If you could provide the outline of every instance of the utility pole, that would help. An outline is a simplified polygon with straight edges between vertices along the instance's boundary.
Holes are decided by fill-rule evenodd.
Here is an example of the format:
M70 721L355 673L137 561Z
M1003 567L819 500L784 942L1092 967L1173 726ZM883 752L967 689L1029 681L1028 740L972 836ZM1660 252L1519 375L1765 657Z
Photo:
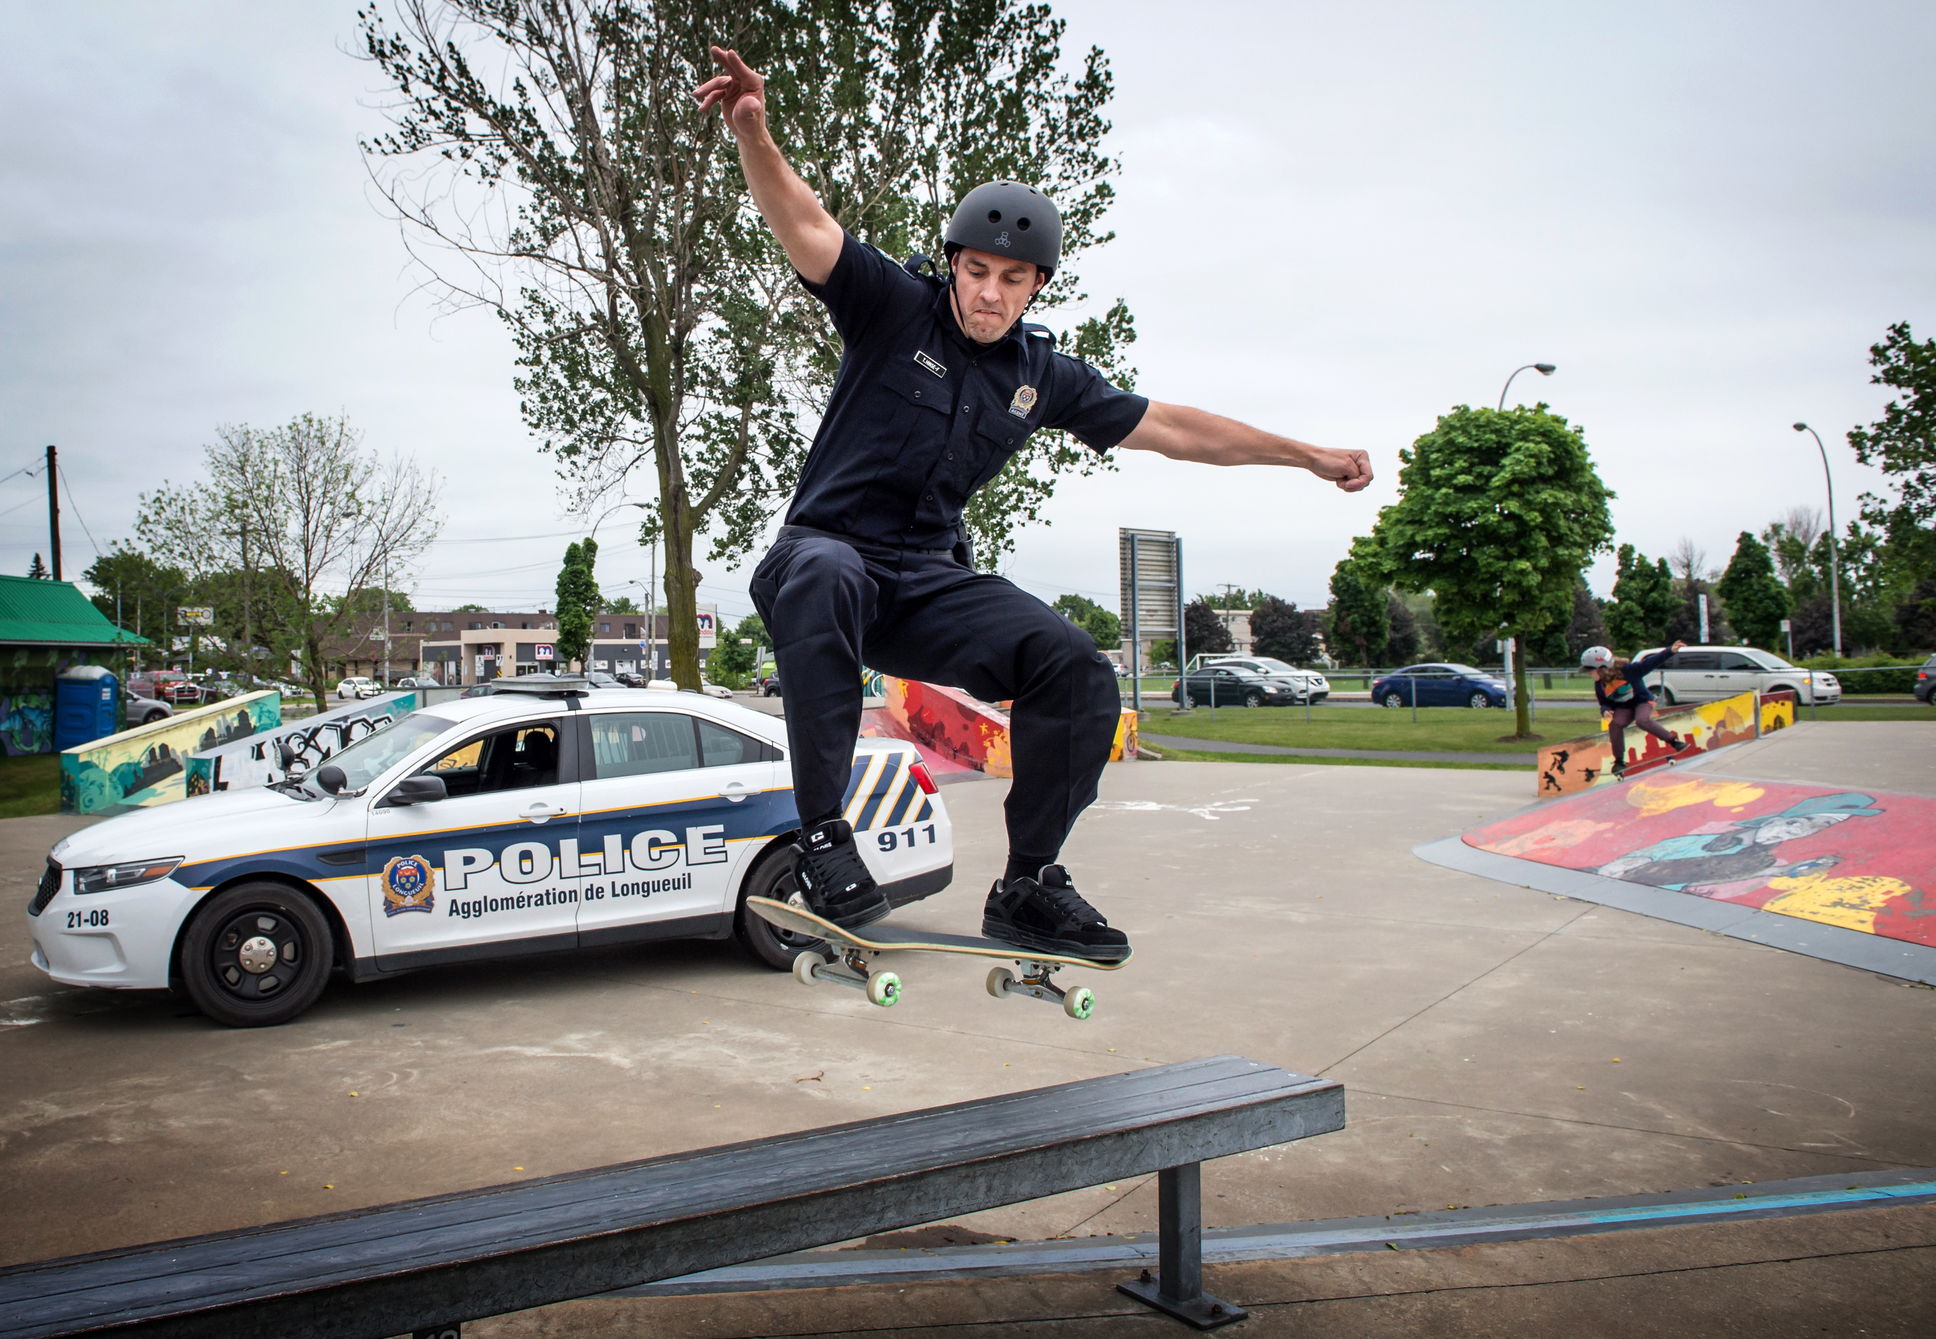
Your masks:
M58 495L57 447L50 443L46 448L46 461L45 468L47 476L52 560L52 576L55 581L63 580Z
M256 675L252 618L252 577L248 542L249 534L249 523L246 514L240 518L240 536L243 592L244 654L250 677L250 685L254 686Z

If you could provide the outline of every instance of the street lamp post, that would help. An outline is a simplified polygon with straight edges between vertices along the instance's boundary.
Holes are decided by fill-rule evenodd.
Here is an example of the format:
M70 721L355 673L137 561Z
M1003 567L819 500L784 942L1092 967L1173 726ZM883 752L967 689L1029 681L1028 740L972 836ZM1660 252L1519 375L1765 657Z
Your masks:
M1556 369L1556 365L1548 363L1537 363L1525 365L1516 369L1508 378L1502 390L1498 408L1503 411L1507 393L1513 380L1519 373L1529 369L1538 371L1542 376L1550 376Z
M1823 462L1828 502L1828 531L1830 544L1832 636L1833 649L1838 659L1842 652L1842 641L1839 602L1839 564L1832 480L1825 448L1818 433L1804 422L1795 422L1792 428L1798 432L1807 431L1815 440Z

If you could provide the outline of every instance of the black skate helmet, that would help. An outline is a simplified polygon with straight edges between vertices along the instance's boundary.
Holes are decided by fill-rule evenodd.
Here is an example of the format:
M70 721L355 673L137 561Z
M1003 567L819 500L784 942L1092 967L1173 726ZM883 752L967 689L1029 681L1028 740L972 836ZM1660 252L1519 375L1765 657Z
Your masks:
M1034 263L1045 281L1052 276L1059 259L1062 228L1058 210L1046 196L1031 186L1011 181L993 181L974 188L960 202L944 232L944 249L949 261L964 247Z

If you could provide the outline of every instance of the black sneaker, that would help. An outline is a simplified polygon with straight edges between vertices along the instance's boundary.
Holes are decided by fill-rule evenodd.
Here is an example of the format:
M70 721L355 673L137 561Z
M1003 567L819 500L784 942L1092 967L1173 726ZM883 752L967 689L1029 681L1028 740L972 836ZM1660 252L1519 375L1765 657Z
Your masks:
M1673 744L1673 748L1676 754L1683 753L1692 747L1692 741L1688 737L1681 735L1677 735L1674 740Z
M1609 770L1615 779L1624 779L1626 772L1626 767L1624 761L1614 761L1611 765Z
M982 930L985 936L1010 944L1039 951L1109 961L1129 956L1127 935L1115 929L1076 891L1065 868L1059 865L1044 865L1037 878L1021 877L1006 882L996 880L987 899Z
M851 825L839 818L824 821L802 832L799 842L798 882L809 910L846 929L854 929L880 919L892 909L863 862L854 843Z

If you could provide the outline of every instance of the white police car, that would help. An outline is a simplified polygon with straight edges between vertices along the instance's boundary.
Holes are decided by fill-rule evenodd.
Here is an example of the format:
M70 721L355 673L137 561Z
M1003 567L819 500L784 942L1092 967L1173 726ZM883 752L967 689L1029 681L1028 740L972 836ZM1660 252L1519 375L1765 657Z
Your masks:
M709 696L653 690L598 690L554 683L419 710L347 747L310 776L256 789L222 791L116 817L76 832L55 846L29 909L34 963L62 983L120 988L180 987L207 1016L234 1026L276 1025L296 1017L319 997L334 969L358 981L437 964L677 937L736 938L763 964L786 970L801 943L743 910L746 895L793 897L797 825L781 721ZM952 833L943 803L914 746L896 739L859 739L845 809L869 866L897 906L945 888L952 875Z

